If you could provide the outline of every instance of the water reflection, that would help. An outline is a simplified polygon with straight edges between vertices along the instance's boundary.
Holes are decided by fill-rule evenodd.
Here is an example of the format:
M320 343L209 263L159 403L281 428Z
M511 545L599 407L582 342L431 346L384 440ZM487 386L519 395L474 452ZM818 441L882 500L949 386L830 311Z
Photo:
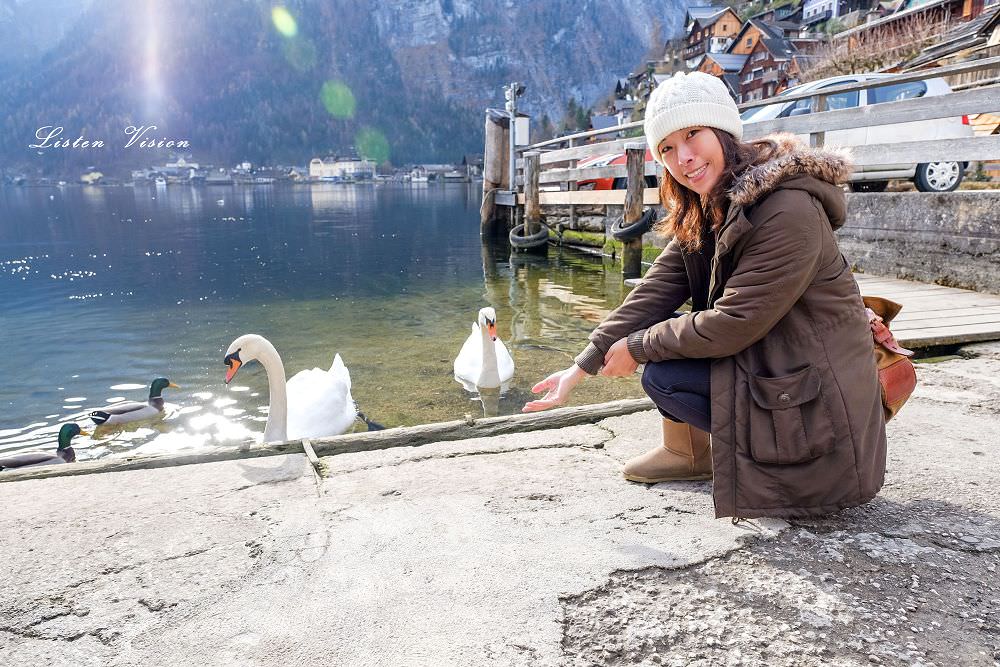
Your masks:
M0 188L0 297L5 305L0 330L6 353L0 361L0 453L54 443L59 426L68 419L85 422L88 411L110 402L145 399L150 377L167 376L185 388L170 395L176 409L158 422L75 442L79 460L133 451L171 451L194 446L233 444L262 433L268 400L267 380L259 366L241 370L241 387L225 388L222 356L228 343L245 332L264 335L280 349L289 375L303 368L328 368L338 351L351 371L353 396L370 419L391 426L519 412L535 382L572 362L593 326L624 297L619 270L602 258L551 247L547 257L513 256L504 242L480 242L477 184L428 187L321 184L254 187L87 188L103 191L97 198L80 188ZM497 310L499 333L515 360L516 373L507 392L471 394L453 380L453 364L479 308L489 305ZM580 384L572 399L579 403L642 395L637 381L599 378Z

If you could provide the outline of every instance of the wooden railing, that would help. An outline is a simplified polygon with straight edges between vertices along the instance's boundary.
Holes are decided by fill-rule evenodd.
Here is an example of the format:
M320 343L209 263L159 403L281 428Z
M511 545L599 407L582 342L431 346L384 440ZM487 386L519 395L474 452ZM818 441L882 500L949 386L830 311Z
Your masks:
M970 62L888 76L879 79L825 88L822 93L810 92L783 95L738 105L740 111L772 104L811 99L813 112L803 115L744 124L744 139L753 139L778 131L808 135L811 146L823 146L830 131L954 117L987 112L1000 112L1000 83L938 96L930 96L831 111L826 110L826 100L831 95L968 72L1000 69L1000 56ZM540 172L537 179L542 191L537 194L540 205L624 204L625 190L578 191L575 184L591 179L628 178L626 165L578 168L578 162L594 156L624 153L626 145L644 141L642 135L579 145L588 139L610 133L607 127L536 143L520 149L521 158L517 160L518 174L523 170L526 156L537 154ZM850 148L857 168L879 164L911 164L942 161L975 161L1000 159L1000 135L957 139L917 140L898 143L871 143ZM516 194L508 191L497 196L496 205L511 205L524 202L523 178L518 177ZM632 122L616 127L614 131L628 133L642 127L642 122ZM659 203L656 188L648 188L643 196L644 203ZM660 167L654 162L647 162L643 171L647 175L658 175ZM559 191L545 191L554 185L559 184Z

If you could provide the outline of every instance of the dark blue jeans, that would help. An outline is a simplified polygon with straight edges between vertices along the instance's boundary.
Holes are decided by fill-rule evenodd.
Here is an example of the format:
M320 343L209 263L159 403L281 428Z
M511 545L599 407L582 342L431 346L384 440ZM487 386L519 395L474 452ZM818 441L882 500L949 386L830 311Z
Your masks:
M654 402L663 416L674 421L683 422L707 432L711 432L710 399L710 359L683 359L647 363L642 374L642 387Z

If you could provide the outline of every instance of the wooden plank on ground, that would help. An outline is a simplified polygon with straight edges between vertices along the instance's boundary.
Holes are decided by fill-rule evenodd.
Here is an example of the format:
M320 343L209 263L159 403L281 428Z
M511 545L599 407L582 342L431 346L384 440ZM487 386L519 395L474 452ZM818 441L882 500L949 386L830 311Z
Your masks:
M1000 320L1000 305L983 306L968 308L959 308L947 309L933 312L920 310L910 312L904 307L903 311L893 320L893 327L905 322L909 323L921 321L938 321L944 318L950 318L991 314L997 316Z
M1000 340L1000 325L988 325L967 325L963 327L909 331L897 337L902 346L914 348L942 345L951 345L965 343Z
M314 456L327 456L341 453L367 451L403 446L416 446L436 442L503 435L512 433L561 428L567 426L597 422L605 418L630 414L656 407L649 398L619 400L606 403L558 408L543 412L445 422L359 433L309 440ZM129 456L119 459L104 459L67 465L43 466L0 472L0 483L64 476L151 469L212 462L227 461L290 454L302 454L306 451L302 441L294 440L281 443L254 444L247 442L240 446L214 448L183 454Z
M979 293L974 291L864 274L854 274L863 295L877 295L900 303L904 308L894 321L891 328L902 345L915 348L996 340L1000 340L1000 295Z
M903 309L893 322L892 329L903 346L923 347L1000 339L1000 295L979 293L974 291L864 274L855 274L862 294L882 296L902 304Z
M930 316L912 320L893 320L891 327L894 332L909 331L923 329L953 328L970 324L995 324L1000 330L1000 314L994 312L976 315L954 316L950 315L934 317L928 313L922 313Z
M943 308L987 306L996 304L996 297L971 293L967 294L961 293L950 295L926 295L908 296L899 293L894 299L892 293L880 291L878 295L883 296L902 304L904 308L908 308L912 311L919 310L933 312Z

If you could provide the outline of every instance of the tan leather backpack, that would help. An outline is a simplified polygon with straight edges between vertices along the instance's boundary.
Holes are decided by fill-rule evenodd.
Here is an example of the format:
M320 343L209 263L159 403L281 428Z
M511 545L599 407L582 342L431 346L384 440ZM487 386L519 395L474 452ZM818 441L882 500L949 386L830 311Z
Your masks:
M900 346L887 326L903 307L899 304L881 297L867 296L863 298L873 336L874 350L881 390L881 395L886 423L900 410L915 389L917 379L914 366L910 359L914 352Z

